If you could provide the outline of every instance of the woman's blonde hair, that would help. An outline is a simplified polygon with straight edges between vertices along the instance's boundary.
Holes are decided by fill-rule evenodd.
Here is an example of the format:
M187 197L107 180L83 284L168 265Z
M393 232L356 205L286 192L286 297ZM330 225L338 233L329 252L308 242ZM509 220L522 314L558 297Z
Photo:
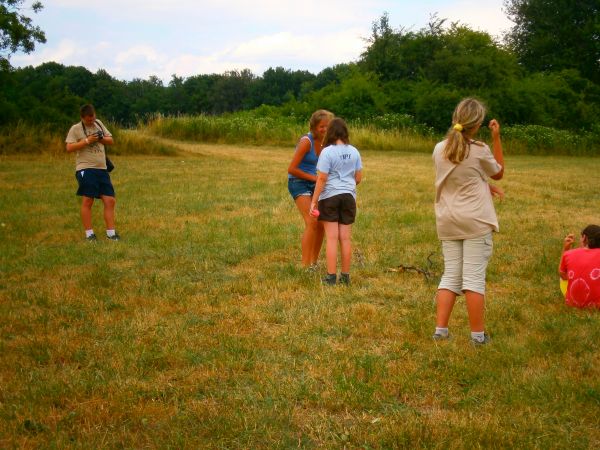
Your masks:
M309 128L313 133L317 126L323 119L327 119L329 120L333 119L334 115L334 114L326 110L322 109L314 112L311 116L309 122Z
M486 113L486 109L483 103L474 98L466 98L461 101L455 109L452 118L453 123L446 135L447 142L444 151L444 157L455 164L462 162L467 157L469 144L471 144L472 130L480 126L484 119Z

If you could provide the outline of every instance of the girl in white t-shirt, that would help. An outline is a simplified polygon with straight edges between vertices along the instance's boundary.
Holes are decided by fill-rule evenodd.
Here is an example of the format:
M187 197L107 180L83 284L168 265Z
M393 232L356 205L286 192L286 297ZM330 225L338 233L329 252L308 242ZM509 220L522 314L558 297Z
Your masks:
M442 245L444 260L444 272L438 288L437 297L436 331L432 338L440 340L449 338L448 323L457 295L465 295L471 331L472 342L477 345L489 342L489 336L485 333L484 318L485 279L487 264L492 253L492 232L499 230L498 223L492 199L493 195L502 195L502 190L489 186L488 177L497 180L503 178L504 164L499 125L496 120L491 120L488 125L491 131L493 153L486 144L474 140L486 114L485 106L476 99L466 98L458 104L453 114L453 123L447 134L446 139L435 146L433 157L436 173L436 193L435 206L437 233Z

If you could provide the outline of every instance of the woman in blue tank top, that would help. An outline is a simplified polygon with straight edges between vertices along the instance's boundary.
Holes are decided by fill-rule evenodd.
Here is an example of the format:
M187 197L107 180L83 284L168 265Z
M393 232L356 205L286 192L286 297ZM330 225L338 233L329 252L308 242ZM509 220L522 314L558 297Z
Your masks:
M310 202L314 191L317 175L316 166L322 147L322 142L326 132L329 121L333 118L333 114L325 110L318 110L312 114L309 122L310 132L299 139L293 158L288 168L288 189L304 221L305 227L302 237L302 265L307 268L314 267L317 262L322 244L324 232L323 228L315 218L309 214L310 208Z

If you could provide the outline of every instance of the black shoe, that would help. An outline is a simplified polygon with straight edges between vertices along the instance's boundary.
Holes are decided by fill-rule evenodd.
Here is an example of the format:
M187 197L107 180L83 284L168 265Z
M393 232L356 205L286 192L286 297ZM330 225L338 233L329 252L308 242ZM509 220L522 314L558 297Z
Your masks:
M91 234L90 236L86 237L86 241L89 242L97 242L97 238L95 234Z
M346 285L350 285L350 274L348 273L341 273L338 282L340 284Z
M328 274L322 278L322 284L332 286L336 284L337 279L337 275L335 274Z
M120 241L121 239L119 235L119 234L116 233L112 236L108 236L107 234L107 239L114 241Z

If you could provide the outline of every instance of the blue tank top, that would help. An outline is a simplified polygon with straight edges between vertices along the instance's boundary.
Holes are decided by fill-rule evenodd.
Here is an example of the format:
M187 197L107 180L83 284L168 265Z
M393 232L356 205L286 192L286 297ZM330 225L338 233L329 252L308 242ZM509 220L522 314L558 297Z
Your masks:
M309 174L316 176L317 172L316 165L317 167L318 157L315 150L314 144L314 140L310 132L302 137L306 136L309 138L311 146L309 151L305 155L298 166L299 169ZM297 178L289 174L288 174L288 178Z

